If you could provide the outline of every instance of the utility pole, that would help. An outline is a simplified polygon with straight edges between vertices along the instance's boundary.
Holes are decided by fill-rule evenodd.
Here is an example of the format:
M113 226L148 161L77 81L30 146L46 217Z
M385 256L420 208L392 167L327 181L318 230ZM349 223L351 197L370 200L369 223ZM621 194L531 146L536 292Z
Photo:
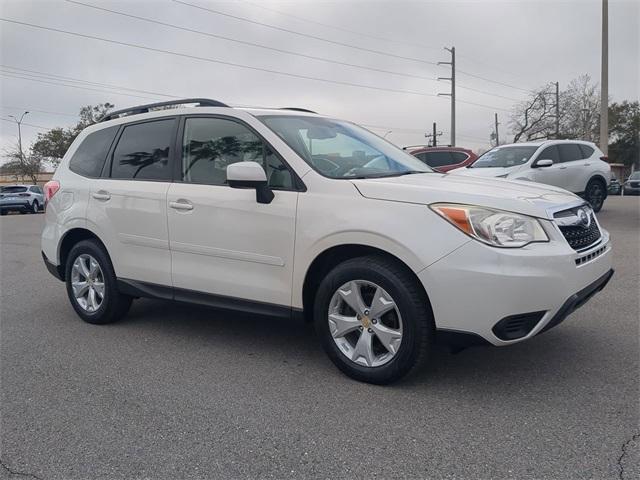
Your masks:
M559 82L555 82L555 95L556 99L555 104L555 112L556 110L555 119L555 138L559 140L560 134L560 111L559 106L560 108L559 89Z
M444 133L442 132L437 132L436 123L437 122L433 122L433 127L432 134L425 134L425 137L428 138L432 139L431 141L431 145L429 145L433 147L437 146L437 137L442 135Z
M456 124L455 101L455 46L450 48L444 47L446 51L450 52L451 56L451 62L438 62L438 65L451 65L451 77L438 77L438 80L446 80L451 81L451 93L438 93L439 96L450 96L451 100L451 123L450 142L451 146L455 146L456 142Z
M14 116L13 115L9 115L9 117L13 119L16 123L18 127L18 141L20 161L22 163L24 163L24 156L22 148L21 137L21 124L23 119L25 115L30 113L28 111L24 111L19 120Z
M498 114L496 113L494 113L495 128L495 132L496 146L499 146L499 137L498 124L499 126L498 118Z
M608 0L603 0L602 5L602 35L601 58L601 88L600 111L600 148L604 155L608 157Z

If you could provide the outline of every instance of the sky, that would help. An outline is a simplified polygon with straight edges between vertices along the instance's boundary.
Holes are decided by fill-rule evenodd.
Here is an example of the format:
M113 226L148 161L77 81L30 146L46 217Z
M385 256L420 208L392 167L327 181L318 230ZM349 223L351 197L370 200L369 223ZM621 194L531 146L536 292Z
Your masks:
M119 108L181 97L207 97L233 105L278 107L297 106L361 124L400 146L424 144L436 121L440 144L450 143L450 98L437 94L449 92L450 83L437 77L450 77L450 66L437 64L451 59L444 47L456 46L457 88L457 146L486 150L497 112L501 138L509 138L509 117L514 105L526 98L530 90L558 80L561 87L585 72L599 83L601 43L601 0L422 1L360 0L325 1L247 0L225 1L189 0L141 0L119 1L85 0L0 0L0 148L2 152L16 143L18 126L8 117L29 110L21 126L25 148L46 128L74 125L81 106L111 101ZM609 94L613 101L638 100L640 93L640 0L609 0Z

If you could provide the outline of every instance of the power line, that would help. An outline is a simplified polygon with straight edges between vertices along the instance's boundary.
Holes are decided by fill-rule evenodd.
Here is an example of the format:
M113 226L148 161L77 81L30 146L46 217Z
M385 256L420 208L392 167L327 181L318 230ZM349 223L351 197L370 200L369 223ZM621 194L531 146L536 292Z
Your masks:
M306 18L290 14L271 8L251 2L247 0L241 0L245 3L262 9L274 12L284 16L329 28L361 36L383 41L414 46L436 50L440 50L439 48L428 45L422 43L402 41L368 34L363 32L360 32L334 25L327 24ZM517 89L521 89L522 88L502 82L497 82L488 78L476 76L476 78L486 81ZM484 62L480 62L467 56L461 56L464 58L468 59L477 64L487 64ZM501 71L510 75L519 76L505 70L500 70L493 67L489 67L495 70ZM484 94L488 92L480 92Z
M21 121L21 125L29 126L35 128L45 130L50 130L50 128L45 127L28 123L22 122ZM4 119L5 118L0 118L0 120L7 122L16 123L12 120Z
M157 96L159 97L174 98L182 98L176 96L158 92L138 89L117 85L90 81L66 76L33 70L24 69L7 65L0 64L0 69L4 69L17 70L17 72L6 72L10 73L38 77L58 81L66 81L80 83L90 85L129 91Z
M439 48L424 44L398 40L377 36L362 32L352 30L335 25L327 24L306 18L283 12L279 10L245 0L241 0L245 3L269 11L271 11L280 15L317 25L352 34L358 35L369 38L394 43L415 46L422 48L428 48L439 51Z
M48 110L42 110L34 109L30 107L16 107L12 106L2 105L0 109L20 111L28 111L32 113L41 113L51 115L61 116L78 117L78 115L71 114L67 113L47 111Z
M266 23L256 21L243 17L196 5L180 0L172 0L173 2L219 15L245 22L300 36L340 46L367 52L395 58L417 62L436 66L436 62L432 62L417 58L398 55L374 49L370 49L332 40L317 36L308 34Z
M360 69L376 72L429 81L436 82L436 78L377 68L364 65L350 63L312 55L267 46L251 42L236 39L212 33L185 27L144 17L110 9L73 0L65 0L69 3L83 6L97 10L171 28L236 43L249 46L314 60ZM501 95L471 87L459 85L459 88L513 101L520 101L517 99Z
M457 70L457 73L468 76L474 78L482 80L499 85L510 88L522 91L527 93L531 93L531 90L516 86L506 83L490 79L489 78L474 74L465 71Z
M146 22L184 31L249 46L314 60L350 67L394 75L436 82L435 77L429 77L382 69L379 68L356 64L326 58L263 45L247 41L232 38L204 31L181 26L148 18L122 12L84 3L74 0L65 0L69 3L83 6L101 11L110 13Z
M39 83L52 85L57 86L62 86L96 92L109 93L115 95L119 95L132 97L144 99L149 100L158 100L155 98L146 97L113 91L103 89L91 88L78 85L73 85L62 83L58 83L50 81L41 80L36 78L32 78L25 76L21 76L17 75L4 72L0 71L0 76L30 81Z
M435 97L437 95L407 90L394 89L329 79L285 72L276 70L220 60L207 57L203 57L151 47L85 34L49 27L4 18L0 18L1 21L33 28L80 37L133 48L187 58L195 60L264 72L284 76L340 85L364 88L373 90L416 95L426 97Z

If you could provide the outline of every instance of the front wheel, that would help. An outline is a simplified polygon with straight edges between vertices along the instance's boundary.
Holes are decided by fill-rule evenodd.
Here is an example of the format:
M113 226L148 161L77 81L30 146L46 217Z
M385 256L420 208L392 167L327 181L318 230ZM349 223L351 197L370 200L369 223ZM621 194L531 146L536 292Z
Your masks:
M588 184L585 191L585 198L595 212L599 212L603 206L606 195L606 188L603 181L598 180L591 180Z
M68 296L74 310L84 321L94 324L103 324L115 322L124 316L130 308L132 298L122 294L117 290L116 277L111 262L103 246L95 240L85 240L76 244L69 253L66 264L65 277Z
M400 379L427 358L434 330L432 314L427 298L412 273L395 261L376 256L369 256L348 260L334 268L321 283L317 293L314 311L314 322L324 349L335 365L348 376L361 381L377 384L386 384Z

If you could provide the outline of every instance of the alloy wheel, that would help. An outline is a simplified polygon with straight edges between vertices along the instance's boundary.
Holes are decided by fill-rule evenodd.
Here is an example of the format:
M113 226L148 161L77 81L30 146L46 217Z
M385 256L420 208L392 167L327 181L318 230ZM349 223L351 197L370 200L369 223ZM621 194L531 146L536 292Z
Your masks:
M354 280L346 283L336 290L329 303L328 320L330 332L341 353L354 363L367 367L376 367L384 365L393 359L401 347L403 330L402 319L395 301L383 288L372 282L364 280Z
M95 313L101 306L105 296L105 285L103 272L95 258L88 254L81 254L75 260L72 266L71 273L71 284L74 296L77 303L82 309L88 313Z

